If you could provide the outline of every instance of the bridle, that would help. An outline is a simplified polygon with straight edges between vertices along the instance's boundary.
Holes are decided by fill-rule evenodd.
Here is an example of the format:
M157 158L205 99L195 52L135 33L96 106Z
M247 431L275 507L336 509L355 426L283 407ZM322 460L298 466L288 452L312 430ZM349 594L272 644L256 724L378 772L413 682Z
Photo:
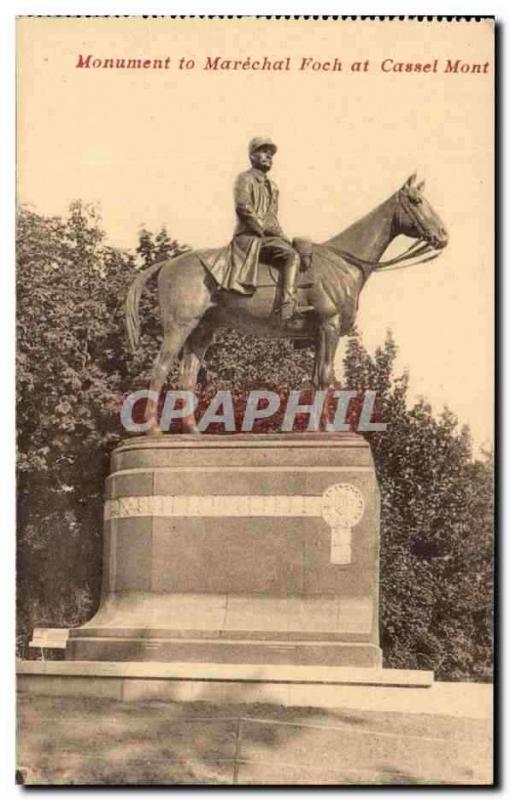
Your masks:
M440 255L441 249L432 245L429 240L429 233L419 216L415 211L412 202L408 200L407 195L401 190L398 194L398 201L402 210L406 213L415 225L420 237L403 252L399 255L386 261L373 261L362 259L347 251L334 248L334 253L342 258L348 263L360 269L365 282L371 272L384 272L407 268L433 260Z

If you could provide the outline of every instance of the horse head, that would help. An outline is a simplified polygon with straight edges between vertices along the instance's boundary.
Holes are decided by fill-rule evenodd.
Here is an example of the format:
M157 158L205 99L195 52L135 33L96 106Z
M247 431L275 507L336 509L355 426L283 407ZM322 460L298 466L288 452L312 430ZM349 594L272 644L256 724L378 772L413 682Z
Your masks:
M428 243L436 250L445 248L448 243L448 234L443 222L423 194L424 180L417 184L417 176L412 174L397 194L398 200L398 209L396 219L396 234L403 234L411 238L419 239Z

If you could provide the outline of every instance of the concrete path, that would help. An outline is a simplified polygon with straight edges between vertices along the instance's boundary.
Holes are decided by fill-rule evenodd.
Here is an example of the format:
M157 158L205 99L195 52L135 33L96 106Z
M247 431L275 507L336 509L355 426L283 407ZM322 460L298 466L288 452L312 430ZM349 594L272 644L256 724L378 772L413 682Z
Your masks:
M492 767L491 720L436 714L374 711L346 708L327 710L308 707L287 708L260 704L213 705L208 703L130 702L96 698L30 696L20 695L18 749L19 778L29 785L68 784L136 784L246 784L266 785L333 784L346 785L431 784L486 785L492 782Z

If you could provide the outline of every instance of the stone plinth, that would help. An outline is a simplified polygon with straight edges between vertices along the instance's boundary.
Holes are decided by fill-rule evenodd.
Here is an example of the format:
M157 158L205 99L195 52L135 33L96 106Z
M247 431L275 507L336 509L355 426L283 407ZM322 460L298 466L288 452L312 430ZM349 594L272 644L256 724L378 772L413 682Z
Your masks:
M75 696L137 701L156 700L173 702L252 703L303 706L358 708L392 711L415 709L416 713L445 713L449 689L456 690L456 684L444 684L439 697L431 690L438 687L433 680L433 672L425 671L369 668L267 664L225 664L180 662L34 661L25 661L18 664L18 690L31 695ZM477 713L487 716L490 699L487 694ZM480 691L490 690L489 686L478 686Z
M369 445L357 434L300 434L142 437L126 440L113 452L106 497L103 591L99 611L86 626L71 630L65 656L71 660L235 663L377 667L381 665L378 630L379 497Z

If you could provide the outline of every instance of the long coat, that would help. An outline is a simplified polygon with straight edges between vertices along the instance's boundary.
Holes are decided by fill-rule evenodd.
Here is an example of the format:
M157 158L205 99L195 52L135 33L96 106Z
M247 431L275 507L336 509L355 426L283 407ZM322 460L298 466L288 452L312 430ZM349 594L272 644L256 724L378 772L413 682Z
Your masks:
M262 171L252 168L238 175L234 188L234 197L237 222L233 237L228 246L217 250L203 251L199 256L220 287L227 290L233 290L243 294L251 294L256 290L259 256L264 237L280 237L288 241L278 221L278 187Z

